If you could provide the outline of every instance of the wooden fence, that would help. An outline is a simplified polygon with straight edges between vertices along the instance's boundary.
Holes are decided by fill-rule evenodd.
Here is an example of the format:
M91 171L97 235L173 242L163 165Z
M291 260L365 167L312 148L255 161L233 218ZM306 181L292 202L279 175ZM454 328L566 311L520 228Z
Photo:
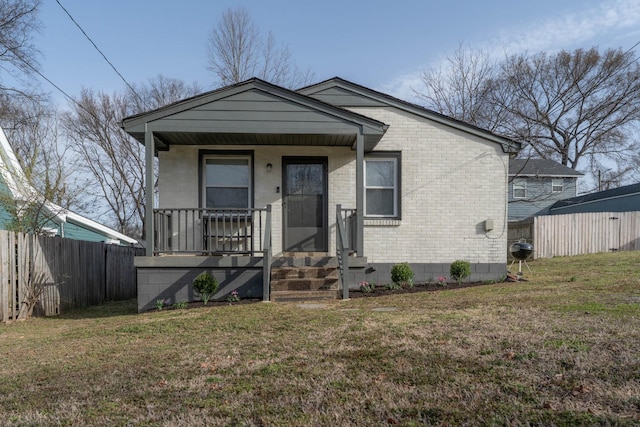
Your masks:
M509 224L509 233L508 237L509 245L522 238L534 245L534 258L550 258L556 256L569 256L592 253L640 250L640 211L632 212L606 212L540 216L524 221Z
M0 230L0 321L5 322L16 319L20 307L28 296L28 290L39 286L44 290L34 311L35 315L55 315L68 308L102 304L107 301L135 298L137 293L135 268L133 264L134 256L143 254L143 249L126 247L54 237L17 233Z

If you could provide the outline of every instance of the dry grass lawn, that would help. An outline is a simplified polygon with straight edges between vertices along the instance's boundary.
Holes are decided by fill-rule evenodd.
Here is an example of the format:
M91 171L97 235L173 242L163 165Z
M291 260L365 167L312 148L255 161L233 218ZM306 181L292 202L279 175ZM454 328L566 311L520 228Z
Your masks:
M71 312L57 318L43 318L0 326L0 426L151 426L234 425L263 426L496 425L640 425L640 251L535 261L528 282L497 284L438 292L389 296L332 303L321 309L302 309L294 304L255 304L135 314L135 302L118 303ZM391 306L397 311L377 311Z

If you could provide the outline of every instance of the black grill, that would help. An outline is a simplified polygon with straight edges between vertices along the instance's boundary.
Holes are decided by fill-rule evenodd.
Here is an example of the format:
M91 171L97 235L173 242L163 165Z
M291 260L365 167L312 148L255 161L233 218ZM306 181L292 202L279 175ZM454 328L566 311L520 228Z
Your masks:
M533 252L533 245L528 243L520 242L515 242L510 247L510 252L513 258L523 261L529 258Z

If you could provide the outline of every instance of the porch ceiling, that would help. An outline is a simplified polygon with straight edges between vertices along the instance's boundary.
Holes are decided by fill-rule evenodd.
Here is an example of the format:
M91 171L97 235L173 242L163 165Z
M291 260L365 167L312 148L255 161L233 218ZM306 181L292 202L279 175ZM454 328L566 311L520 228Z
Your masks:
M355 144L356 138L355 134L242 134L218 133L174 132L159 132L154 133L156 146L159 150L167 149L171 145L300 145L323 146L351 146Z

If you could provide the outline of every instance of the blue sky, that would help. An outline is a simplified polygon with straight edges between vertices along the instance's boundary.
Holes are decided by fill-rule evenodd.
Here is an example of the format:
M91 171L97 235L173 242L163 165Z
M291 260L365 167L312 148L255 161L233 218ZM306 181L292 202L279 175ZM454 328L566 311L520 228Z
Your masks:
M640 40L640 0L540 0L525 2L509 0L468 1L452 0L441 2L422 0L370 1L326 0L321 2L273 0L254 1L200 0L131 0L125 1L59 0L130 83L140 83L159 74L191 82L196 80L205 90L214 88L215 77L207 69L206 42L211 29L227 8L244 7L263 31L271 30L277 41L287 44L300 67L312 69L318 81L338 76L411 101L411 88L419 88L419 71L438 64L462 42L471 47L484 49L499 57L505 53L548 51L594 46L630 48ZM72 96L78 95L82 87L109 92L122 89L124 84L66 15L55 0L44 0L40 14L43 28L34 41L42 53L41 72ZM64 97L44 81L42 86L60 101Z

